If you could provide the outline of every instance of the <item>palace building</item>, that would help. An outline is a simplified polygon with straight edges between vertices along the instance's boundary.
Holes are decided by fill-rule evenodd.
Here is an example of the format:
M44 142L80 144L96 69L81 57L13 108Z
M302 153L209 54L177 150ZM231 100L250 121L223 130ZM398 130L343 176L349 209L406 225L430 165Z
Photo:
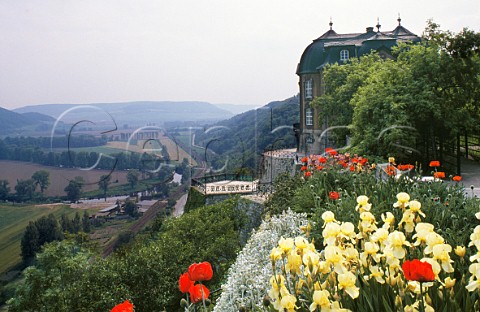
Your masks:
M322 133L326 129L327 125L319 120L317 109L309 104L313 99L324 94L323 71L326 65L337 63L341 64L346 63L352 58L358 58L375 50L383 58L393 58L390 53L392 48L400 42L411 42L415 43L421 40L417 35L411 32L401 25L401 20L399 16L397 27L390 31L382 31L378 21L375 29L371 27L367 27L365 32L361 33L339 34L333 30L333 22L329 23L330 29L311 43L304 51L298 64L296 73L299 77L300 99L300 123L293 126L297 139L298 153L306 155L311 154L321 154L330 143Z

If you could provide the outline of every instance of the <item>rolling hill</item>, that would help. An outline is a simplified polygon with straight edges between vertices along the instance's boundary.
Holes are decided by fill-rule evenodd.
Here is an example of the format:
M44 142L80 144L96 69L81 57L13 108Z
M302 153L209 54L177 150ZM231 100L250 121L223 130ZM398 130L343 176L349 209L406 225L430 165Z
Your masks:
M195 144L199 146L206 147L216 155L212 157L212 164L214 168L219 167L228 160L229 169L239 168L243 163L243 166L255 171L259 168L260 157L263 152L271 149L294 148L296 143L292 125L299 122L299 98L296 96L280 101L274 101L260 108L237 115L227 120L221 121L196 132Z
M23 114L8 110L0 107L0 136L13 135L18 135L36 131L43 131L51 127L55 120L55 119L49 116L38 113L29 113Z
M60 118L65 123L75 123L82 120L89 120L95 116L95 118L111 119L120 127L127 125L131 127L146 126L147 124L161 126L166 122L181 122L190 121L213 122L232 117L232 113L207 102L191 101L176 102L170 101L137 101L133 102L105 103L94 103L86 105L66 104L47 104L27 106L13 110L18 113L29 113L33 112L48 115L54 118Z

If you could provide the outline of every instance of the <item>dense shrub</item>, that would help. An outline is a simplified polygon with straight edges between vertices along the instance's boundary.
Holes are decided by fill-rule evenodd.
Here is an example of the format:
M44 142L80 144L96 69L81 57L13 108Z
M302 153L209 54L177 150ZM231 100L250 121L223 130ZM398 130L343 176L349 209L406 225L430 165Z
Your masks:
M178 288L178 278L192 262L208 261L212 263L215 273L211 284L213 290L219 288L224 275L235 259L240 247L239 233L246 219L235 209L238 199L234 198L216 205L201 207L180 217L167 219L162 226L162 231L153 238L149 237L123 248L117 253L106 259L92 258L89 253L71 240L48 245L38 256L38 266L28 268L25 274L25 282L18 288L14 298L10 302L10 311L40 311L44 306L54 311L108 311L117 303L129 298L135 305L135 311L174 311L178 309L181 297Z

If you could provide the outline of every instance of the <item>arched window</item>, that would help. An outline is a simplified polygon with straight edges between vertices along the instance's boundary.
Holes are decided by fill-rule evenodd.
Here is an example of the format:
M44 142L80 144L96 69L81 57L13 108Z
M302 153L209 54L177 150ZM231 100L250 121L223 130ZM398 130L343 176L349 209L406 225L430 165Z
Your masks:
M307 108L306 110L305 117L305 124L308 126L312 126L313 124L313 112L311 108Z
M341 50L340 53L340 61L344 62L348 61L349 57L349 51L347 50Z
M313 97L313 80L311 79L305 81L305 99L312 99Z

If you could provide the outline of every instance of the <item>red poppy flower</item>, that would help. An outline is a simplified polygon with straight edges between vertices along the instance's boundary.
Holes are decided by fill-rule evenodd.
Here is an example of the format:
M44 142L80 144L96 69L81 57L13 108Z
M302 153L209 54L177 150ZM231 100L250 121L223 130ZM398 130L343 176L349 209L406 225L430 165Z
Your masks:
M187 272L183 274L182 274L179 279L179 288L182 293L185 293L189 291L190 287L191 287L194 285L194 281L191 280L188 273Z
M368 159L366 158L362 158L361 157L360 162L363 167L368 161Z
M335 191L331 191L329 194L329 198L333 200L338 200L340 195L339 193Z
M316 169L319 171L324 169L324 166L318 165L317 164Z
M327 162L327 158L322 156L321 155L318 159L319 162L322 163L326 163Z
M352 172L355 170L355 166L354 165L350 165L349 171L350 170Z
M307 166L302 166L301 169L301 171L306 171L308 169Z
M304 173L305 178L306 177L309 177L313 174L309 171L308 171Z
M133 312L133 304L127 300L122 303L115 306L111 311L112 312Z
M432 268L431 264L427 262L423 262L417 259L411 261L407 260L402 265L402 269L404 273L405 278L410 281L429 282L435 280L435 275Z
M195 263L191 265L188 269L188 273L189 277L192 281L203 281L210 280L213 276L213 272L211 264L208 262L202 262L200 263Z
M327 148L325 151L331 156L334 156L338 154L339 153L335 150L331 148Z
M452 180L458 182L460 182L462 179L462 177L457 175L453 177Z
M431 160L429 166L432 167L438 167L440 166L440 162L435 160L432 161Z
M358 158L356 157L355 157L351 159L351 162L355 164L359 162Z
M395 176L396 174L396 170L397 170L394 166L390 165L388 165L385 170L386 170L386 173L390 176Z
M434 178L441 179L445 178L445 172L434 172Z
M301 162L306 163L308 162L308 157L303 157L302 159L301 157Z
M197 284L190 288L189 292L190 296L190 299L192 303L196 303L202 301L202 298L206 300L208 297L210 293L207 287L206 287L202 284Z
M397 168L402 171L405 171L410 170L414 168L414 166L410 164L406 164L404 165L398 165Z

